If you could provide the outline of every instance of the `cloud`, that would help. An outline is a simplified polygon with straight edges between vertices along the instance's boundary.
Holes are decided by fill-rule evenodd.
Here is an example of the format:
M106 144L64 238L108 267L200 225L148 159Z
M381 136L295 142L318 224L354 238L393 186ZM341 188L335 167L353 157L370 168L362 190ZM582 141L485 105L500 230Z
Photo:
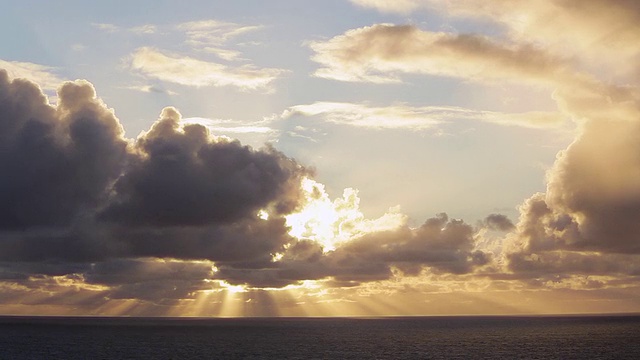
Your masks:
M256 25L240 25L235 23L213 20L202 20L182 23L175 27L179 30L184 31L187 37L187 43L195 48L200 48L208 46L218 46L223 44L232 38L251 32L262 29L262 26Z
M578 55L583 60L591 63L608 64L608 68L599 68L600 71L617 73L622 68L626 71L633 69L637 72L637 65L628 63L640 55L640 46L636 40L640 35L640 5L632 0L618 0L614 1L600 0L544 0L524 3L505 0L489 1L476 1L406 0L394 2L388 2L380 0L350 0L355 4L385 12L407 13L415 10L438 11L448 16L487 19L503 26L512 40L519 42L524 41L539 44L558 54L570 56ZM619 68L611 68L612 64Z
M147 25L142 25L131 28L130 31L136 34L140 35L144 35L155 34L158 30L156 25L150 24L145 24Z
M323 66L314 73L315 76L342 81L355 81L379 83L391 83L401 81L399 75L409 73L457 77L479 81L527 81L534 84L552 85L569 81L577 81L566 60L551 55L532 45L511 44L507 45L498 43L486 37L470 34L455 34L423 31L412 25L402 25L379 24L371 26L355 29L323 42L314 42L309 45L316 53L312 59Z
M401 104L383 107L374 107L365 103L317 102L312 104L292 106L283 113L282 118L288 118L296 115L311 116L321 116L327 121L338 124L375 129L404 129L417 131L430 129L439 124L463 119L480 121L509 126L519 126L531 128L552 128L561 126L567 117L557 112L541 112L505 113L467 109L459 107L436 106L414 107Z
M425 1L415 0L400 0L391 2L383 0L349 0L355 4L364 7L373 8L383 12L393 12L405 14L420 8Z
M261 25L242 25L234 23L215 20L203 20L183 23L176 26L176 29L185 33L186 39L186 44L190 46L197 51L201 51L212 54L226 61L233 61L242 60L240 51L229 49L224 46L233 38L241 36L248 33L257 31L263 28Z
M418 276L425 268L434 273L465 274L490 262L491 254L475 249L474 229L460 220L450 220L446 214L441 214L428 220L415 230L404 225L394 229L369 232L355 237L337 246L333 251L325 252L318 242L307 240L300 240L289 246L283 257L268 268L259 269L234 266L222 266L216 276L234 284L244 284L260 287L280 287L304 280L330 278L335 281L353 286L363 282L379 281L393 278L399 271L406 276Z
M520 210L521 216L514 235L507 244L506 258L509 269L519 276L534 279L561 279L560 283L573 286L576 276L600 276L598 286L607 286L611 283L632 283L637 281L638 269L635 265L640 257L640 224L640 159L637 155L640 144L640 93L637 87L608 85L601 85L570 91L556 91L555 97L561 110L580 120L580 134L568 148L559 153L555 163L548 173L546 192L534 195L524 202Z
M504 215L500 214L490 214L485 218L484 223L487 227L493 230L506 231L512 231L515 227L509 218Z
M109 33L115 33L119 32L123 30L137 35L149 35L157 33L158 29L157 25L151 24L147 24L136 26L129 28L123 28L117 25L109 23L91 23L92 26L102 31Z
M376 220L366 219L359 209L357 191L348 188L340 199L330 200L322 185L310 179L310 171L271 147L256 150L228 138L212 136L204 125L185 123L175 108L165 108L157 122L135 140L125 139L119 121L98 97L92 85L85 81L68 82L59 88L57 107L50 106L36 85L24 80L11 80L1 71L0 92L2 151L0 166L5 177L0 178L0 278L18 288L29 289L19 293L80 291L97 306L120 299L157 302L186 300L216 284L247 284L254 287L281 287L313 279L328 279L348 285L392 278L399 271L413 276L428 268L437 273L468 273L488 262L491 255L476 249L475 229L459 220L449 220L444 213L415 229L408 226L406 216L393 209Z
M64 81L55 74L55 68L34 63L13 61L0 60L0 69L4 69L9 76L15 79L21 78L30 80L37 84L47 91L54 90Z
M146 93L154 93L172 95L177 95L177 93L173 91L165 89L162 88L154 85L134 85L130 86L124 87L126 89L138 91Z
M67 225L74 217L85 209L97 206L108 193L110 184L118 177L125 160L127 144L123 137L123 129L114 115L96 96L92 85L83 81L63 83L58 92L59 99L57 108L53 109L35 84L22 80L9 80L6 71L0 71L0 115L0 171L3 175L0 179L0 229L22 229L39 226Z
M283 70L268 68L259 68L249 65L245 65L237 67L230 67L222 64L200 60L185 56L173 55L168 55L152 48L144 47L136 50L130 57L130 65L131 69L148 77L187 86L201 87L206 86L233 86L243 90L267 89L271 82L283 74Z
M255 150L236 141L211 136L204 126L181 123L180 115L174 108L166 108L154 126L135 141L124 139L122 127L112 112L97 98L92 85L85 81L67 82L58 90L59 104L52 108L35 84L22 80L9 81L6 72L0 72L0 135L0 169L5 176L0 178L0 261L19 262L74 262L103 261L110 258L160 257L230 261L268 260L290 240L283 216L295 210L301 201L300 179L310 172L271 147ZM257 214L261 210L270 212L269 220L260 219Z
M179 225L197 225L223 221L231 221L254 215L261 209L269 207L275 213L288 213L295 207L298 185L305 169L271 147L256 151L235 141L211 137L204 126L194 124L180 125L181 116L174 108L165 108L160 118L149 131L137 138L135 148L140 156L129 160L129 171L115 183L112 203L103 212L104 218L132 224L164 226Z
M577 120L580 132L572 144L558 155L556 162L548 172L546 192L532 195L520 208L520 220L516 226L502 216L491 215L482 222L491 230L514 231L503 240L503 259L508 268L497 271L498 277L510 274L512 280L521 279L527 287L568 288L599 288L637 282L640 245L638 241L640 210L640 160L635 156L640 128L640 93L636 84L637 66L640 7L633 1L540 1L525 3L506 1L460 1L454 2L419 0L390 3L373 0L352 0L356 4L388 12L406 13L420 9L438 10L449 16L489 19L503 26L507 34L502 43L480 36L428 33L409 27L401 31L388 25L353 30L321 44L316 60L325 66L317 74L328 77L366 81L368 76L381 76L383 80L397 81L402 73L440 74L482 81L498 79L545 83L556 89L553 96L562 115ZM434 66L432 59L440 56L455 65L442 62ZM401 39L412 39L407 46ZM607 82L599 82L596 78L605 78ZM394 30L405 36L392 35ZM614 84L617 79L625 85Z
M189 298L191 293L206 287L205 280L213 277L213 268L212 263L203 261L199 262L159 259L140 258L142 259L120 259L98 263L85 272L83 276L84 282L88 284L107 286L109 290L106 296L117 299L143 299L157 302L169 298L176 299Z
M194 117L190 118L186 118L182 119L182 123L187 124L199 124L207 127L211 132L225 134L229 133L244 134L250 133L267 134L275 132L277 131L271 127L265 126L266 122L263 121L251 123L245 123L228 119L211 119L199 117Z
M92 26L98 29L109 33L113 33L119 31L120 29L121 28L113 24L107 23L91 23Z

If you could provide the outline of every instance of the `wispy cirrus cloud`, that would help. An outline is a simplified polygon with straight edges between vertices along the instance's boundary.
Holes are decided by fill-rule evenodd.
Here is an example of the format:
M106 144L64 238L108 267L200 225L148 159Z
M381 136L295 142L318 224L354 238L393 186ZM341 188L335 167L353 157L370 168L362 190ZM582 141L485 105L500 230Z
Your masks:
M91 25L96 28L102 31L109 33L114 33L122 31L128 32L139 35L149 35L154 34L158 32L158 26L153 24L145 24L127 28L123 27L110 23L92 23Z
M234 37L250 32L257 31L264 27L260 25L243 25L235 23L210 19L210 20L193 21L182 23L176 26L177 29L185 32L189 41L192 45L213 44L221 44Z
M285 70L270 68L260 68L250 65L233 67L218 63L201 60L186 56L165 53L151 47L143 47L138 49L130 56L129 61L131 69L145 76L182 85L199 87L210 86L232 86L244 90L268 89L271 82L283 74Z
M205 126L213 133L220 133L224 134L228 133L241 134L253 133L262 134L274 133L276 130L270 127L266 126L265 122L261 122L249 123L226 119L214 119L198 117L183 118L181 123L188 124L199 124Z
M457 120L473 120L509 126L519 126L531 128L553 128L561 126L567 118L558 112L538 112L509 113L475 110L458 107L435 106L415 107L402 104L380 107L373 106L363 103L327 102L317 102L309 105L298 105L291 107L284 112L282 116L286 118L296 115L311 116L321 116L327 121L338 124L375 129L404 129L416 131L430 129L441 123L450 122Z
M125 89L133 90L142 92L147 93L154 93L171 95L175 95L179 94L174 91L166 89L153 85L133 85L129 86L122 87Z

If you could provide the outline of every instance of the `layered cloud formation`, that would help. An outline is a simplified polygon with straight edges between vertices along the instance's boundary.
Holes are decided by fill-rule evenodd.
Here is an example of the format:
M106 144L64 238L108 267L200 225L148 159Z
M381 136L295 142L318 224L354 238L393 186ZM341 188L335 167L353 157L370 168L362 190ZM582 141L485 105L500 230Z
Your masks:
M342 196L332 201L322 185L313 180L313 171L270 146L254 149L229 138L212 136L205 126L183 119L176 108L165 108L151 128L135 139L126 139L121 124L87 81L66 82L59 87L57 104L53 107L39 88L14 69L25 64L4 64L11 72L0 72L0 304L77 307L97 313L137 313L134 307L149 303L159 307L204 301L204 294L252 290L257 294L302 286L308 294L331 293L333 301L351 301L340 297L359 290L359 295L421 293L553 290L562 296L616 290L615 294L592 296L604 301L625 293L637 307L640 252L640 93L636 79L640 10L634 1L538 1L525 4L510 0L472 1L405 0L401 1L351 0L355 4L388 12L437 11L455 18L473 18L491 22L504 31L503 37L428 31L413 25L378 24L352 29L328 39L309 43L317 69L313 76L331 80L380 84L404 82L407 75L452 77L487 86L500 82L536 87L552 94L558 111L506 113L441 106L380 105L330 101L290 106L279 119L296 116L319 117L328 122L364 128L426 130L456 118L536 128L555 127L572 118L579 130L572 144L560 153L547 173L545 191L523 200L516 223L502 214L490 214L474 225L441 213L415 226L395 207L376 219L367 219L360 210L357 190L347 188ZM196 86L233 86L243 89L266 88L283 70L228 66L141 47L130 56L130 69L163 81ZM228 38L257 29L229 23L197 22L179 25L191 42L226 60L237 61L238 54L220 48ZM302 297L283 301L293 307L304 302ZM208 41L211 34L219 34L219 42ZM142 34L156 29L140 28Z
M151 129L134 139L125 139L118 119L97 96L92 85L86 81L66 82L58 89L59 103L53 108L35 84L24 80L11 80L3 70L0 80L2 131L1 184L0 271L4 280L39 289L45 279L81 287L85 291L106 292L109 299L130 296L141 299L170 296L163 293L166 289L187 289L171 296L179 297L211 287L211 281L259 287L280 287L308 280L329 279L350 286L363 282L391 279L396 269L415 276L426 266L443 273L463 274L488 263L491 255L475 248L474 227L441 214L415 229L408 227L405 216L393 211L376 220L366 220L358 210L357 192L347 190L343 199L331 202L321 185L310 179L312 172L270 146L256 150L224 137L213 137L203 125L184 123L178 110L166 107Z

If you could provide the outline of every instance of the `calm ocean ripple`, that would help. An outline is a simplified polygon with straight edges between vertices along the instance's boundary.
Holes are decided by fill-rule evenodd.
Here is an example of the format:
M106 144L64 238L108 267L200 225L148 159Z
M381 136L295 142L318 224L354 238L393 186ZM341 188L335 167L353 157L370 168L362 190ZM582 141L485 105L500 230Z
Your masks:
M134 318L70 318L0 317L0 359L352 359L640 359L640 316L594 316L590 317L413 317L391 318L260 318L238 319L166 319Z

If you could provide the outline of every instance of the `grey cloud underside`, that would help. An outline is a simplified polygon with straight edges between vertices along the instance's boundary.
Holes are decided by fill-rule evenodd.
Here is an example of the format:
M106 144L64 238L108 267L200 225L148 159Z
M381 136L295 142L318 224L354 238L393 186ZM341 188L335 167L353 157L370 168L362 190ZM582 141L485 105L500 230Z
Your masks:
M190 225L196 226L214 223L226 223L254 216L260 209L269 206L278 214L290 213L297 205L299 195L297 185L305 170L295 162L270 147L256 151L235 141L211 141L206 128L200 125L187 125L180 129L179 113L167 108L148 133L136 141L137 156L131 156L126 172L119 178L114 187L115 194L106 208L100 215L103 219L129 225L173 226Z
M411 276L419 275L423 269L428 268L435 273L466 274L490 262L492 254L475 249L474 228L460 220L450 219L445 213L427 220L423 225L416 229L404 227L392 231L374 232L352 240L338 247L333 251L325 253L319 244L309 241L298 241L290 246L279 261L266 270L260 269L237 268L237 266L221 266L218 276L233 283L275 287L302 280L332 278L337 281L356 283L390 279L394 274L394 269Z
M473 228L459 220L450 220L444 214L429 220L421 228L372 233L358 238L334 251L324 252L320 243L291 237L284 217L304 204L300 181L312 172L270 146L254 149L231 140L211 136L203 125L183 124L177 110L167 107L150 130L134 140L125 139L122 127L112 111L97 97L92 85L86 81L66 82L59 88L59 105L51 106L35 84L22 80L11 80L0 70L0 274L0 280L32 290L39 287L55 288L60 280L107 287L100 292L104 298L175 299L193 296L195 291L212 287L206 280L216 279L258 287L279 287L311 279L327 279L348 286L362 282L389 279L396 269L410 275L417 275L425 268L444 273L468 273L488 262L490 255L474 249ZM256 216L263 209L270 213L267 221ZM273 258L275 254L284 254L277 262Z
M268 257L290 241L282 216L294 210L300 201L299 179L310 172L271 147L255 150L236 142L211 138L203 125L188 125L181 129L179 115L174 109L165 109L161 118L148 133L133 142L124 139L122 128L112 112L96 97L92 86L86 82L65 83L59 90L59 105L52 108L35 84L21 80L10 81L5 73L0 71L0 148L0 260L12 262L88 262L108 259L146 256L171 258L252 261ZM256 215L259 209L266 209L273 215L269 221L259 220Z

